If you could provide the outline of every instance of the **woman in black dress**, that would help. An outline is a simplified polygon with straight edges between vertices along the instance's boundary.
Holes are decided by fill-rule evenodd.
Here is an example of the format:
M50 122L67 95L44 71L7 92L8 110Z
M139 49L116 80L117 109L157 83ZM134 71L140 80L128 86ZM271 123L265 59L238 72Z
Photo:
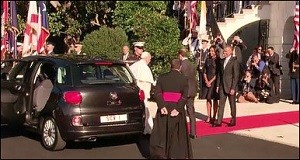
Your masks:
M219 66L219 62L218 52L215 45L212 45L209 49L209 55L205 62L203 70L204 76L203 76L205 84L203 87L202 94L202 99L206 99L207 114L207 118L206 122L209 123L209 122L212 123L215 119L218 107L218 95L216 92L216 87L215 82L216 84L217 73ZM211 119L211 115L212 99L213 101L213 116Z

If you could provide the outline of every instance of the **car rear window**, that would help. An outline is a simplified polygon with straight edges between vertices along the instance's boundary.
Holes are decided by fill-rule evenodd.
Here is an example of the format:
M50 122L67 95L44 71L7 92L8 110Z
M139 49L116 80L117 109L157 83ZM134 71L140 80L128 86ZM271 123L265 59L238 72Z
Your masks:
M78 66L80 71L80 80L82 84L98 84L117 83L133 83L133 78L130 73L129 71L124 65L116 64L103 63L101 64L82 64Z

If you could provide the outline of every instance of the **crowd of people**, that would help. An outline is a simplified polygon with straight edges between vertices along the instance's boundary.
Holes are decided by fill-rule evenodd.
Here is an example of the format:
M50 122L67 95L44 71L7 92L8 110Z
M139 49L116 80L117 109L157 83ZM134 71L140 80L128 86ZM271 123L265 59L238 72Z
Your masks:
M149 121L149 113L146 114L145 130L144 134L151 134L150 139L150 155L153 158L192 158L189 138L196 138L196 122L194 101L198 93L198 99L206 99L207 115L205 122L210 123L212 127L221 127L224 113L225 104L228 97L231 114L231 119L227 126L229 127L236 126L237 122L236 117L236 103L278 103L280 99L280 77L282 74L282 67L279 62L279 54L274 52L274 48L270 45L265 52L262 46L258 46L249 57L243 57L242 51L247 48L239 36L235 36L230 44L226 44L220 35L217 35L211 43L205 39L200 40L195 30L183 41L185 48L179 50L176 58L171 61L171 67L170 71L159 76L156 82L154 82L152 73L148 65L151 59L150 53L144 51L144 42L134 42L134 52L131 56L128 45L122 48L123 53L120 59L125 61L129 66L138 82L142 82L147 83L148 88L145 89L148 99L150 94L149 86L156 84L155 89L155 98L158 108L154 121ZM299 104L299 53L293 47L286 56L289 60L289 74L291 79L293 104ZM190 119L190 130L187 129L185 115ZM146 100L145 102L146 110L149 112ZM244 65L242 59L248 59ZM140 79L141 75L149 78ZM196 67L192 62L194 59L196 63ZM150 58L146 59L145 53Z
M190 138L197 138L196 130L196 119L194 102L198 92L198 99L206 99L207 117L205 121L213 127L221 127L223 118L226 100L228 99L231 112L231 119L227 126L229 127L236 126L237 122L236 117L236 103L246 103L250 102L257 103L278 103L280 98L280 78L282 71L279 61L279 55L275 52L273 47L269 46L265 52L262 46L256 47L244 65L242 60L244 59L242 52L247 47L239 36L234 36L230 44L226 44L219 33L210 44L208 39L199 39L197 35L197 31L193 30L191 34L183 41L184 48L178 50L177 57L170 62L171 68L169 72L160 74L156 82L149 65L152 58L151 53L146 51L144 47L145 42L133 42L133 53L130 53L130 47L126 45L122 47L122 53L119 59L125 62L128 66L137 82L137 86L144 92L145 98L144 102L145 106L145 123L144 134L150 136L150 154L151 158L193 158ZM289 60L289 73L291 81L293 104L299 104L299 54L296 49L292 48L286 56ZM150 106L149 102L151 89L152 86L156 86L154 96L158 107L154 121L150 112ZM44 52L45 55L54 55L53 50L56 44L47 42ZM82 44L74 44L74 50L77 55L85 55L81 52ZM18 55L22 53L22 44L18 42ZM190 131L188 130L186 116L189 118ZM196 65L192 64L194 59Z

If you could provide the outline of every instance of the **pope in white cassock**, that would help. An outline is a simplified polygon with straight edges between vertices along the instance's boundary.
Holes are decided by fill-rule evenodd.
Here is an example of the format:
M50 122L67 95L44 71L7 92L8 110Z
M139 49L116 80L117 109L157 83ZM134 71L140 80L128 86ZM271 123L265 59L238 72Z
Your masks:
M150 116L149 104L148 100L150 97L151 86L154 82L153 76L149 66L147 65L150 63L151 59L151 54L148 52L142 52L140 60L134 63L129 67L135 78L137 82L138 87L142 90L144 91L145 97L144 103L145 105L145 117L146 115L145 123L145 127L144 134L151 134L151 133L153 126L153 120L151 114Z

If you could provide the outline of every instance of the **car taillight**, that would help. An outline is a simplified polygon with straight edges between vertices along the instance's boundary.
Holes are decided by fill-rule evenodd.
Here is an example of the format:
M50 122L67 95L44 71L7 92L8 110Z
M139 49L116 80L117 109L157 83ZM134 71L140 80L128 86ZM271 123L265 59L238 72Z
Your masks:
M140 90L139 93L139 99L142 101L144 101L145 97L144 91L142 90Z
M75 105L79 105L82 101L82 97L80 92L76 91L66 91L68 92L64 92L63 97L64 101L67 103Z
M72 119L72 125L75 126L83 126L82 121L82 120L81 116L73 116Z

